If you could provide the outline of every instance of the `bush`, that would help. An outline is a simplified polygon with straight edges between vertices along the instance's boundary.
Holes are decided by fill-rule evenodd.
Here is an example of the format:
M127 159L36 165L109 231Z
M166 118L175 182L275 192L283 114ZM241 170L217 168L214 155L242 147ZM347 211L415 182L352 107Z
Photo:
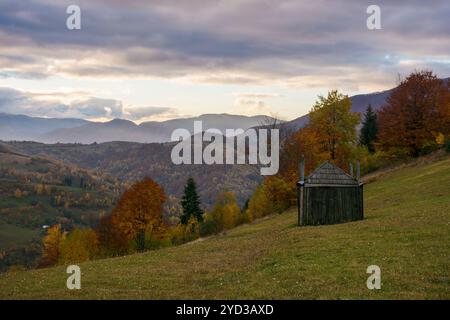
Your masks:
M203 222L200 226L200 234L202 237L211 235L216 234L219 232L220 232L219 227L216 221L208 214L206 214Z
M450 139L448 139L445 143L444 148L446 151L446 152L450 153Z
M195 217L191 217L186 225L180 223L174 227L169 230L169 237L173 245L178 245L198 239L200 236L200 224Z
M264 187L272 205L272 209L274 213L281 213L288 209L292 204L295 204L296 200L296 189L295 185L291 185L287 184L284 180L278 177L268 177L264 182Z
M37 267L38 263L41 258L42 248L41 243L37 241L33 241L23 245L13 247L9 249L4 252L0 252L0 273L2 272L21 269L31 269Z
M396 158L389 155L382 151L378 150L374 153L369 153L366 149L365 152L360 152L356 155L355 159L360 161L361 176L368 173L375 171L387 165L391 161Z
M281 213L288 209L292 205L296 203L296 188L295 183L291 185L281 178L277 177L270 177L265 179L263 183L256 189L249 202L247 211L244 219L249 222L262 217L275 213Z

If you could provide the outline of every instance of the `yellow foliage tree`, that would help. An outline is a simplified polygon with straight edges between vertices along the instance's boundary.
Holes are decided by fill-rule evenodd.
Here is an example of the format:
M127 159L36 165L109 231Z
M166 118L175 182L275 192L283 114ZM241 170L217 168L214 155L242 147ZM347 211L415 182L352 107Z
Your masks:
M436 135L436 139L435 137L436 143L440 146L441 146L445 144L445 135L443 133L439 132Z
M290 207L290 206L295 204L296 200L296 185L285 182L282 178L276 176L272 176L265 179L263 183L263 188L265 189L265 193L269 198L271 204L270 207L273 211L272 213L280 213L284 211Z
M256 219L267 215L272 213L272 204L270 200L270 196L267 192L267 190L264 186L264 184L260 184L255 191L250 199L247 211L246 210L247 220L250 222Z
M35 185L35 190L37 195L42 195L45 189L45 185L43 184L39 184Z
M65 233L63 233L59 224L47 228L47 235L43 239L43 251L42 258L40 264L41 267L47 267L53 265L57 263L60 257L61 249L61 245L65 238Z
M15 198L21 198L22 196L22 192L21 190L17 188L14 193Z
M336 90L329 92L327 97L319 96L318 100L309 113L310 120L309 127L315 132L316 142L322 149L322 151L326 153L329 160L340 160L346 163L349 157L354 144L356 141L356 126L359 122L359 114L351 111L351 102L348 96L341 94Z
M65 263L75 263L94 259L97 255L99 251L99 242L96 234L94 230L90 229L77 229L72 230L64 240L61 245L60 262Z
M241 216L241 212L234 195L232 192L224 192L218 196L218 198L210 214L212 218L216 223L218 230L226 229L230 229L237 225L240 221Z

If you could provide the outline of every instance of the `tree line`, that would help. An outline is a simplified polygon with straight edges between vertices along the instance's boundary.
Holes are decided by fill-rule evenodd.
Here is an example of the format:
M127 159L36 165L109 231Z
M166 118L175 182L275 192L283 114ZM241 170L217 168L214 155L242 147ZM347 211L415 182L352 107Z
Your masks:
M166 196L162 187L150 178L147 177L137 182L125 191L110 214L101 216L95 228L76 228L69 232L64 231L59 223L49 228L43 240L43 254L39 267L46 267L62 263L71 263L107 257L124 255L167 246L176 245L192 241L200 237L219 233L230 229L240 224L252 221L256 216L246 214L238 205L236 198L232 192L224 192L218 195L216 203L210 211L206 212L202 209L196 183L192 177L188 179L184 188L184 194L181 200L182 213L175 225L164 217L164 204L166 200Z

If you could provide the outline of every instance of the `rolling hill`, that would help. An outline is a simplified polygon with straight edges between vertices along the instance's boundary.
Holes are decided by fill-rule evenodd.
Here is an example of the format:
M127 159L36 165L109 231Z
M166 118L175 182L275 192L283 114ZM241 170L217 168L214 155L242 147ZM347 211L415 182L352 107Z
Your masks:
M233 190L241 206L250 196L262 179L258 166L254 165L223 165L219 164L207 165L175 165L171 159L171 151L175 143L153 143L145 144L130 142L111 142L85 145L79 144L46 144L31 142L9 142L8 145L25 154L33 156L46 157L72 163L79 167L108 173L123 182L131 183L141 179L146 176L150 177L163 186L167 194L177 199L181 198L184 186L188 177L193 177L199 186L200 196L205 209L209 209L215 201L218 194L226 190Z
M121 190L121 185L117 180L106 174L80 168L67 162L53 160L46 157L25 155L11 146L11 145L0 144L0 251L23 244L38 237L44 225L62 224L69 228L74 225L86 226L93 224L101 211L108 211L115 202Z
M82 277L80 290L66 290L67 273L64 266L38 270L10 272L0 275L0 299L164 299L173 298L196 299L325 299L450 299L450 266L448 258L450 235L450 156L437 161L419 161L410 165L372 175L365 189L365 220L356 222L325 226L296 227L296 209L230 230L226 233L179 246L122 257L81 263ZM382 290L368 290L366 286L367 275L366 270L369 265L377 265L381 268Z

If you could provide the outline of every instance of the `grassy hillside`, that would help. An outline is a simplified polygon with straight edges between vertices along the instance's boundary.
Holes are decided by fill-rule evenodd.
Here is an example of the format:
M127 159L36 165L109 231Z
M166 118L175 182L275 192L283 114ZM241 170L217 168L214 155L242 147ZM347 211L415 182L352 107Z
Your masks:
M225 190L234 190L236 196L240 205L243 206L245 202L251 195L261 180L261 176L258 167L254 165L242 165L234 166L217 164L205 166L191 165L178 166L171 161L171 151L175 143L150 143L146 144L130 142L112 142L86 145L78 144L45 144L33 142L9 142L8 146L13 147L20 152L34 156L43 156L65 161L83 168L93 169L110 174L124 182L134 182L141 179L145 176L149 176L162 186L167 194L174 198L171 204L179 209L178 203L187 179L192 176L199 186L199 192L203 205L209 210L215 202L217 194ZM174 214L179 216L179 211L175 210Z
M25 155L9 145L0 142L0 272L7 270L10 266L19 265L30 267L36 266L41 252L40 244L42 236L45 234L44 225L52 225L58 223L68 230L76 226L89 226L94 225L100 213L109 211L119 194L121 186L117 180L106 174L81 168L63 161L56 161L46 157Z
M254 223L236 228L227 234L212 237L181 246L118 258L82 263L82 290L70 291L65 287L67 275L63 266L42 270L9 273L0 275L0 298L6 299L13 298L129 298L133 299L188 298L201 299L256 298L319 299L323 298L344 299L367 298L410 299L433 298L450 299L450 267L449 263L450 223L450 158L433 163L418 165L386 173L365 187L366 220L330 226L310 227L296 227L296 209ZM382 274L382 290L371 291L366 288L366 267L373 264L380 266Z
M38 237L39 233L38 231L20 227L0 221L0 251L5 250L11 247L24 244Z
M103 210L109 210L117 197L119 193L120 186L118 181L107 175L102 175L91 170L82 169L70 164L41 157L32 157L19 153L5 145L0 143L0 249L5 249L22 243L32 238L38 234L44 224L52 225L58 222L65 225L74 224L87 225Z

